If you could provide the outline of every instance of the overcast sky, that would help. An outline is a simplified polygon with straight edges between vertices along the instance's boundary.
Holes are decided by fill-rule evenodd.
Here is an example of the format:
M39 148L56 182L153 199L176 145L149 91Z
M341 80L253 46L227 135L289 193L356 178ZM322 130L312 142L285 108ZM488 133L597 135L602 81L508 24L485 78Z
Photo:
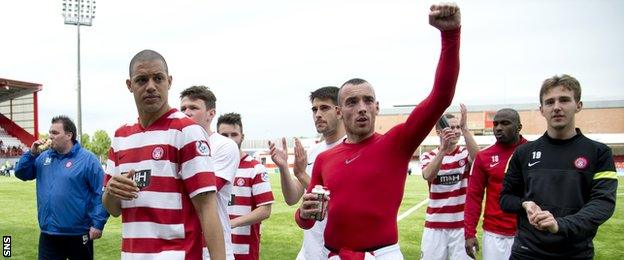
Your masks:
M136 121L137 114L133 99L125 85L129 61L134 54L143 49L155 49L167 59L173 82L169 97L171 106L179 107L178 93L188 86L200 84L209 86L217 96L217 114L232 112L242 113L247 139L274 138L280 136L312 136L316 134L311 118L308 98L309 92L323 86L340 84L353 77L361 77L372 83L382 108L417 103L429 94L440 48L439 32L427 24L429 1L292 1L216 1L98 0L96 17L92 27L81 27L82 65L83 131L90 134L101 128L112 134L122 123ZM464 102L469 105L535 103L537 108L539 86L544 79L555 74L567 73L577 77L583 86L583 100L603 100L624 99L624 39L622 35L624 1L504 1L471 1L458 1L462 11L461 70L454 103ZM0 1L2 33L0 48L0 77L43 84L40 94L40 132L47 132L52 115L64 114L76 118L76 27L63 24L61 0Z

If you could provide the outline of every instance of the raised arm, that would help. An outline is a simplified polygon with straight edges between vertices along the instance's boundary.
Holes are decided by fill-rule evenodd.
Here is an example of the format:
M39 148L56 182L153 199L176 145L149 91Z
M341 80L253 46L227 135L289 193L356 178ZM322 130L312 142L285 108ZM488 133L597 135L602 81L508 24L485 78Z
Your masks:
M33 142L29 151L22 154L15 170L15 176L20 179L24 181L31 180L35 179L37 174L36 171L36 164L35 166L36 159L40 153L39 146L43 144L43 141L39 140Z
M440 57L435 75L433 88L429 95L414 108L402 128L400 136L404 151L411 154L425 138L429 132L424 130L428 130L432 128L445 110L451 103L453 98L459 72L459 57L460 35L461 20L459 8L454 4L431 5L431 11L429 15L429 23L434 27L441 31L442 44Z
M432 158L428 157L424 157L420 160L423 162L423 167L422 174L423 178L429 182L432 182L436 179L444 158L446 154L451 152L455 149L455 145L451 145L451 141L455 135L450 128L443 129L441 134L440 141L441 145L439 146L438 153Z
M473 162L477 153L479 152L479 148L474 138L467 125L467 111L466 106L462 103L460 103L460 108L461 114L460 125L461 131L465 141L466 147L469 153L469 162Z
M293 170L296 178L301 183L302 187L308 187L310 180L310 178L306 171L308 162L307 157L307 153L298 138L295 138L295 145L294 150L295 158Z
M282 149L277 148L274 143L269 141L269 145L271 157L274 163L278 166L280 174L280 181L283 195L286 203L290 206L295 205L299 200L303 194L305 187L302 186L299 181L291 176L288 165L288 159L287 146L285 138L281 138L282 145Z

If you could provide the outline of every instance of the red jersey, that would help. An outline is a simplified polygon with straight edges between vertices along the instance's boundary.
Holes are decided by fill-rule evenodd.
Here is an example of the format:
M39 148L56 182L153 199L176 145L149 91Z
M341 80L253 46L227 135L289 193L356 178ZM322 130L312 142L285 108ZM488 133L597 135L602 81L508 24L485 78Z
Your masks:
M475 158L469 179L466 202L465 215L465 238L472 238L476 237L476 228L481 214L484 191L486 190L486 201L483 225L483 229L490 232L506 236L514 236L516 232L516 215L502 212L499 203L499 196L502 189L502 184L505 174L505 169L508 161L517 146L525 143L528 141L521 137L520 141L513 145L503 145L498 142L478 152Z
M328 205L326 228L324 234L325 246L334 252L343 249L358 251L371 251L384 246L396 244L398 240L397 214L403 196L408 164L415 150L432 128L452 100L459 71L459 42L460 30L442 31L442 51L435 78L433 89L427 98L415 107L405 122L397 125L383 135L376 133L361 142L354 144L344 142L329 150L319 154L315 161L310 183L307 189L308 194L315 185L322 185L328 188L331 193ZM306 230L315 225L315 220L307 220L301 219L297 210L295 217L298 225Z
M450 154L445 154L435 180L429 183L429 201L425 218L425 227L440 229L455 229L464 227L464 208L470 167L468 150L465 147L457 146ZM438 148L421 155L421 162L423 170L439 152Z
M139 123L122 126L116 132L111 144L106 172L105 185L115 175L135 170L134 180L139 188L138 198L127 201L121 200L122 232L121 259L138 258L201 259L203 237L199 219L191 200L197 194L216 190L215 177L212 164L209 158L210 150L203 128L185 115L175 109L171 109L147 128L143 128Z
M232 197L234 200L230 202L228 209L230 220L248 214L259 206L270 204L274 203L274 199L267 172L264 166L257 161L246 155L241 159L233 184ZM232 229L232 240L235 259L241 260L244 259L259 259L260 243L260 222L252 225L243 226Z

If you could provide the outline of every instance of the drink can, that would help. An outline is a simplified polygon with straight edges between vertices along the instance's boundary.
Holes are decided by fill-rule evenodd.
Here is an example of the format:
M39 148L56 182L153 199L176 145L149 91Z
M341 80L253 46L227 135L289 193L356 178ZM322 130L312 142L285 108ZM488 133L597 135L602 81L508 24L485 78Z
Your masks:
M316 185L312 190L311 193L316 195L318 200L320 209L320 213L317 214L313 217L318 221L322 221L324 218L326 213L327 203L329 196L330 192L320 185Z

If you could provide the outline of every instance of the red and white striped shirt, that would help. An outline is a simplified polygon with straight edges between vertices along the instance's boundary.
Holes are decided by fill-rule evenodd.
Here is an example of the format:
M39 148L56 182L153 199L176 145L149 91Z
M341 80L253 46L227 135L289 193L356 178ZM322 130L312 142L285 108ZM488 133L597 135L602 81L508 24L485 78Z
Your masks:
M233 200L228 208L229 216L232 219L248 214L259 206L270 204L274 203L274 199L267 172L264 166L249 156L245 155L241 160L234 180L232 192ZM235 259L259 259L260 227L260 223L255 224L232 229L232 240Z
M200 222L191 200L195 195L216 190L213 166L209 158L210 148L205 137L205 131L191 119L175 109L172 109L145 129L138 123L124 125L116 131L111 146L107 163L105 183L109 181L112 176L134 170L136 171L134 178L140 189L137 199L121 202L122 212L122 232L121 259L145 258L154 259L201 259L203 237Z
M429 183L429 202L425 219L425 227L430 228L445 229L464 228L464 209L469 172L470 167L468 150L465 147L457 146L455 150L444 156L439 171L435 180ZM422 154L420 159L423 170L439 152L438 147L430 152Z

